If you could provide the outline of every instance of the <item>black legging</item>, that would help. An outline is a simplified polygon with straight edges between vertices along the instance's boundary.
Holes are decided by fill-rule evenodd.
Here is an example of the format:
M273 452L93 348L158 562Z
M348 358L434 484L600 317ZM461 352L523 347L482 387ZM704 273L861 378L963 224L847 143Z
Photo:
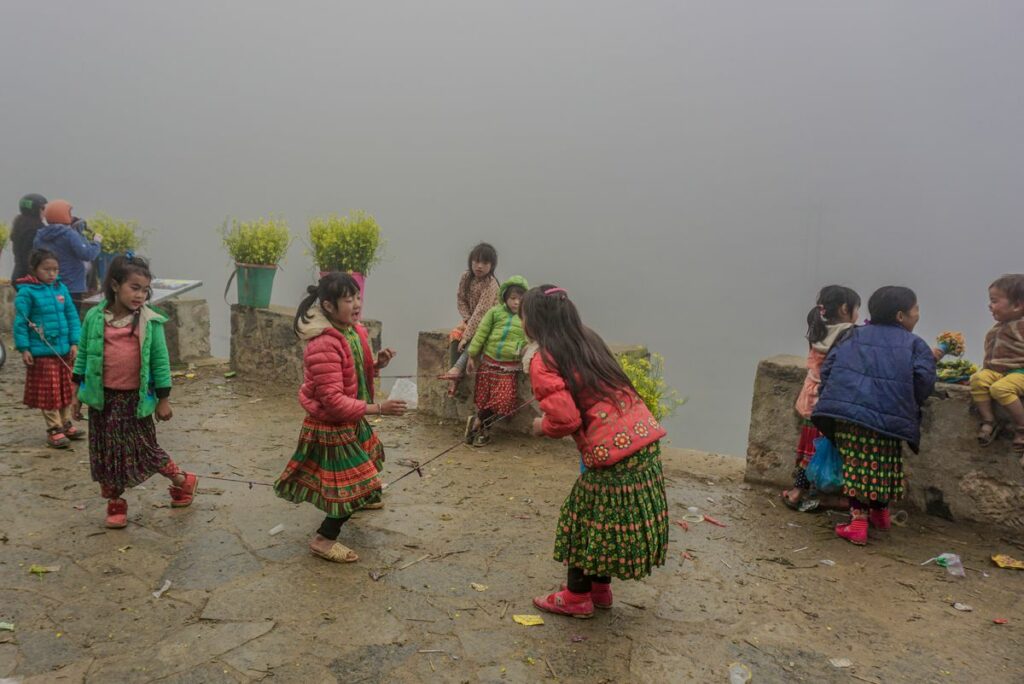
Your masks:
M348 516L341 518L326 517L322 523L318 530L318 534L330 540L335 540L338 538L342 525L350 518Z
M589 575L585 574L583 570L578 568L569 568L567 578L567 587L570 592L577 593L589 593L594 582L607 584L611 582L611 578L606 576Z

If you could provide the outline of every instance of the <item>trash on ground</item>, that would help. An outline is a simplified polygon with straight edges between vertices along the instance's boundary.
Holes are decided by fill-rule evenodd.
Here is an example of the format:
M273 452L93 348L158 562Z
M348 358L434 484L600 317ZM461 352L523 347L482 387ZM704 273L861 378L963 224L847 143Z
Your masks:
M899 526L906 526L909 519L909 513L905 510L899 510L892 513L891 518L891 522Z
M702 516L704 521L716 526L721 527L727 527L727 525L721 522L710 516L706 514Z
M681 520L674 521L674 525L675 524L682 528L685 532L689 532L689 526L687 522L682 520Z
M132 548L131 545L128 545L118 548L119 553L125 553L130 549Z
M41 579L43 574L58 572L60 569L60 565L50 566L33 565L29 569L29 573L37 575Z
M828 661L834 668L841 669L850 668L853 664L851 660L847 658L832 658Z
M237 372L235 371L229 371L224 373L223 377L226 378L233 378L237 376Z
M828 559L823 559L818 562L823 566L832 567L836 566L836 562L832 560Z
M688 513L693 514L695 515L699 513L699 508L695 506L689 506L687 509Z
M963 612L971 612L974 610L972 606L959 602L957 602L952 605L957 610Z
M581 635L573 635L570 640L573 643L580 643L587 640L588 637Z
M85 505L78 504L80 505L74 505L73 508L74 510L83 511L87 508L86 507Z
M160 589L152 593L154 598L158 599L171 588L172 584L170 579L164 581L164 582Z
M0 622L0 631L11 631L11 632L15 631L15 627L14 623Z
M285 526L282 524L278 524L269 530L268 533L271 536L275 536L285 530Z
M993 623L999 625L1005 625L1009 623L1008 619L1004 618L997 618L993 620Z
M688 523L698 523L704 521L704 516L697 514L689 514L682 516L682 520Z
M752 673L749 667L741 663L735 662L730 664L729 669L729 684L746 684L752 680Z
M478 592L484 592L488 590L488 586L483 584L477 583L471 583L471 588Z
M945 568L950 575L960 577L966 576L960 557L956 554L946 552L921 563L922 566L934 562L941 567Z
M543 625L544 621L542 617L538 615L533 615L526 614L522 615L512 615L514 622L524 626L536 626Z
M1024 570L1024 562L1013 558L1005 554L992 555L992 560L998 567L1012 569Z

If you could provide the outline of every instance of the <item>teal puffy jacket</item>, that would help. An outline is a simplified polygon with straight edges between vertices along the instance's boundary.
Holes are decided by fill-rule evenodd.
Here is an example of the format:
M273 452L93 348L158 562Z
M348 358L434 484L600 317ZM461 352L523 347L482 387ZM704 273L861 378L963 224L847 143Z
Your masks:
M15 299L15 318L13 330L16 349L20 352L28 351L35 357L68 355L71 346L79 344L80 326L77 309L67 288L59 278L50 285L43 284L34 277L29 276L16 281L17 293ZM45 342L38 332L45 336Z

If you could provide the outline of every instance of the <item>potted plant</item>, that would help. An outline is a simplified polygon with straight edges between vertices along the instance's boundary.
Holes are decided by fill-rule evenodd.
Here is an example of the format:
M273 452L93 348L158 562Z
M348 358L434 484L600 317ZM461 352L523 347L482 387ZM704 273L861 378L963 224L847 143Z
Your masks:
M270 303L274 275L290 244L291 238L287 223L284 219L272 216L244 222L233 219L222 227L223 242L234 261L236 268L231 278L237 276L238 305L265 309Z
M320 276L332 271L343 271L351 274L365 295L365 279L373 268L381 261L384 243L381 238L379 226L373 216L363 211L352 211L348 216L340 217L334 214L324 217L315 217L309 221L309 237L313 255L320 272Z
M116 256L136 251L144 242L139 226L137 221L124 220L113 217L100 211L88 223L88 228L92 233L101 235L103 239L100 256L96 259L97 273L101 282L104 279L110 264Z

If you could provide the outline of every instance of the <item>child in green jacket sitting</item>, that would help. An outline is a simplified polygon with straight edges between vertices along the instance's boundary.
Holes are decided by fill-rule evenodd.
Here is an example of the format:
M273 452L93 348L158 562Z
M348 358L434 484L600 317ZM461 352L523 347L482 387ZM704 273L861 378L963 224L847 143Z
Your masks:
M507 416L513 414L517 407L517 385L520 361L525 344L525 337L519 312L521 300L529 286L525 278L514 275L501 285L499 292L501 303L489 309L482 319L468 348L471 363L478 366L474 399L477 412L467 420L465 435L466 443L481 447L489 442L489 426L497 416ZM483 359L477 362L482 353Z

